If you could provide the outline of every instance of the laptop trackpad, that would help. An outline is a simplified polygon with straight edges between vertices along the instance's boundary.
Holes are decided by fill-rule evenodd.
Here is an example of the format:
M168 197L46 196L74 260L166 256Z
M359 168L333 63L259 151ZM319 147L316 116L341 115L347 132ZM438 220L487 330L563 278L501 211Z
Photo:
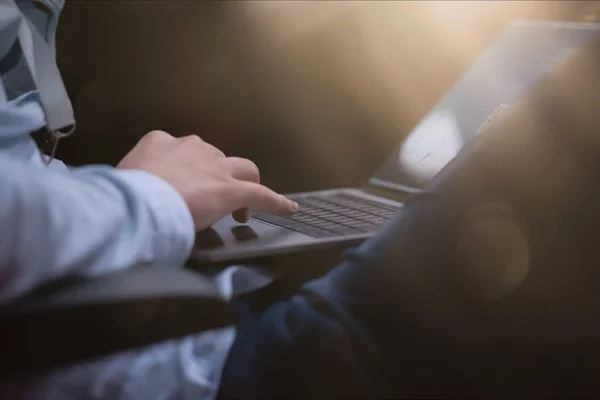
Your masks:
M196 234L194 247L197 249L206 250L219 248L224 247L225 243L217 231L213 228L209 228Z
M248 224L240 224L236 222L229 216L216 223L213 227L200 232L196 235L195 246L195 251L208 251L229 248L254 247L258 245L264 245L278 243L289 240L292 237L305 236L298 233L263 223L252 219Z
M247 225L241 225L239 226L235 226L231 228L231 232L237 241L241 242L254 241L260 238L259 237L258 233L251 227Z

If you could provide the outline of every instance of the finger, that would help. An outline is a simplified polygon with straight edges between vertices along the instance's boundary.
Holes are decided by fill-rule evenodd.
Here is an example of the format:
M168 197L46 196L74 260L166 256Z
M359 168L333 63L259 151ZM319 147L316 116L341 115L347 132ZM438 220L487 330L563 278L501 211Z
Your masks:
M232 215L233 219L239 223L246 223L250 220L251 214L250 209L248 208L242 208L233 212Z
M226 159L231 174L235 179L259 183L260 179L260 174L257 166L249 160L236 157L230 157ZM251 210L246 207L233 211L232 216L234 220L240 223L247 223L251 216Z
M246 207L252 210L265 212L280 215L290 215L296 213L299 209L298 204L262 185L253 182L243 181L238 181L236 184L237 197L236 195L237 203L233 208L237 209Z
M235 157L229 157L227 160L231 175L236 179L256 183L260 183L260 173L258 167L251 161L246 159ZM238 223L247 223L251 216L251 210L246 207L233 211L232 216Z
M231 174L235 179L245 181L256 183L260 183L260 173L258 167L251 161L247 159L235 157L228 157L227 160L227 165Z

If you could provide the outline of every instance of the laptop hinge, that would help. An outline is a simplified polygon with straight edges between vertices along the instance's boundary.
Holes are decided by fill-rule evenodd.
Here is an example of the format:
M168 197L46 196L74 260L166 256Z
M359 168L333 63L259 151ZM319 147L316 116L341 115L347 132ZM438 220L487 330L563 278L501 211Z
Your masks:
M365 192L369 194L389 199L395 201L400 202L404 202L410 197L421 192L420 190L408 187L392 185L382 185L376 180L371 179L367 184L363 185L360 189Z

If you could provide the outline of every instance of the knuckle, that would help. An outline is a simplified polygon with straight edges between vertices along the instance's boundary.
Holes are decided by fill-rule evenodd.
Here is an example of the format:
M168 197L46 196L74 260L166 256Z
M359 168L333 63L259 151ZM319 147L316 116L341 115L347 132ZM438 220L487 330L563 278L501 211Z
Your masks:
M169 138L172 138L172 136L166 132L161 130L154 130L147 133L143 138L151 141L155 141L162 140Z
M233 180L234 178L230 165L229 161L227 159L218 157L212 161L218 168L218 170L224 174L229 178Z
M260 178L260 172L258 167L255 163L248 159L242 158L236 158L235 160L241 167L244 171L244 175L246 175L247 179L255 182L259 182Z
M255 176L259 176L260 174L259 168L258 167L253 161L246 159L247 167L248 165L248 170Z
M206 143L197 135L187 135L189 136L184 136L179 139L183 142L195 145L200 145Z

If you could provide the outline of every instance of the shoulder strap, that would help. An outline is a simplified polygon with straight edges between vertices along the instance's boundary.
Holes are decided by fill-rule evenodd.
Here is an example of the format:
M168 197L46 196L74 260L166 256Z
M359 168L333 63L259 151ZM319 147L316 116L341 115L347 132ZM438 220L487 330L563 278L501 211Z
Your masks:
M45 113L48 131L59 132L65 130L72 130L75 124L74 113L60 74L55 57L55 51L53 45L47 42L29 18L23 13L14 0L1 0L5 3L1 5L2 13L0 17L0 28L4 27L0 32L2 36L0 40L0 59L17 42L21 49L26 66L33 81L39 93L41 105Z
M14 44L17 39L20 24L22 17L18 8L10 4L1 3L0 6L0 60L7 54Z

